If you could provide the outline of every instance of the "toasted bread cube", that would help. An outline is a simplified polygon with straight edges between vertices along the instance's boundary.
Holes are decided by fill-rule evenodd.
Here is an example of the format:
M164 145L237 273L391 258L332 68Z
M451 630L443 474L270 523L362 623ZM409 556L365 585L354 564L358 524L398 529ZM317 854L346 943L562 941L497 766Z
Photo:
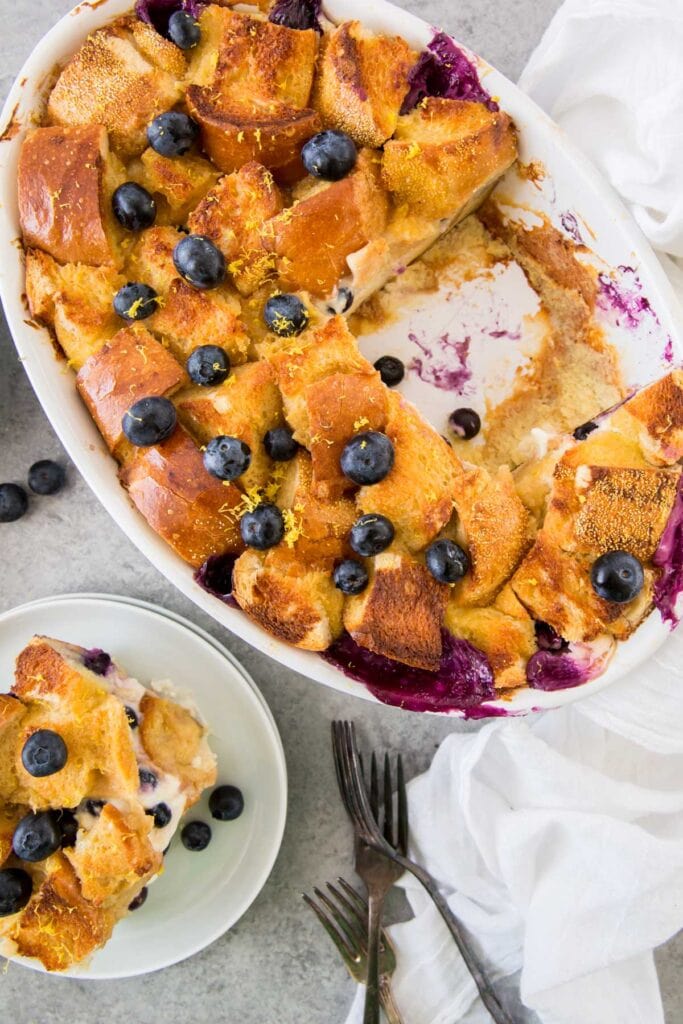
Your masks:
M162 35L152 26L141 20L136 16L122 19L127 28L132 34L133 42L142 55L155 66L167 72L177 79L183 79L187 72L187 62L185 54L182 50Z
M225 349L234 365L246 362L250 347L250 340L240 319L240 305L236 295L229 290L227 286L207 292L198 290L179 278L175 278L164 296L160 308L146 321L150 329L161 335L176 357L184 363L196 347L213 343Z
M295 439L309 448L311 441L311 431L307 403L307 390L310 385L337 373L347 373L375 375L374 367L359 353L356 340L350 332L344 318L338 315L319 327L312 327L298 338L266 353L267 358L274 370L278 385L282 393L286 418L294 432Z
M357 517L354 503L347 498L321 499L316 495L311 459L308 453L302 450L287 466L278 491L277 503L283 511L286 525L285 544L293 551L297 558L308 564L326 565L331 573L335 562L351 553L348 542L350 531Z
M21 149L18 173L18 200L21 228L25 246L43 249L61 263L77 262L92 265L112 265L120 261L115 247L118 236L110 206L110 198L117 172L111 163L106 130L100 124L81 127L58 127L38 128L29 134Z
M516 135L511 119L500 111L492 112L484 104L468 101L428 98L412 112L400 118L394 138L385 145L382 161L383 183L394 195L398 203L404 203L425 217L461 219L479 206L493 185L517 158Z
M242 294L249 295L269 276L274 276L274 259L262 246L260 234L261 225L282 211L284 204L283 196L270 171L260 163L251 161L232 174L223 177L204 198L190 216L188 223L191 232L211 238L225 256L235 285Z
M152 762L163 771L177 778L188 807L196 802L204 789L216 783L216 761L205 740L208 731L186 708L175 702L147 691L140 702L141 717L139 727L141 744Z
M173 107L180 97L181 90L174 76L144 57L135 45L125 19L93 32L63 69L49 97L47 112L50 124L64 126L87 125L103 125L108 130L112 147L124 159L140 154L146 145L146 127L157 115Z
M241 505L241 493L237 488L210 475L204 467L201 453L184 429L178 427L168 440L159 445L137 450L134 456L120 471L120 478L135 505L151 526L182 558L194 567L200 567L211 555L241 551L242 543L239 531L239 515L237 511Z
M319 188L264 225L262 231L263 245L276 255L276 268L283 290L306 290L315 296L326 297L332 292L340 278L348 274L347 257L361 249L384 229L388 216L388 199L380 181L378 157L366 150L360 156L356 169L346 178Z
M370 430L383 432L387 418L387 392L378 374L338 373L310 385L305 393L311 434L310 443L314 491L319 498L334 500L355 486L341 471L340 460L344 447L356 433Z
M357 504L361 512L383 514L393 523L398 539L412 552L419 551L431 542L451 518L456 484L462 468L451 448L422 417L414 407L394 392L388 392L387 397L389 413L385 432L394 445L394 466L385 479L374 485L361 488L357 496Z
M611 415L610 426L621 433L636 439L646 459L652 464L670 466L683 459L683 370L676 369L637 393Z
M314 105L320 112L326 126L346 131L359 146L380 147L394 134L403 102L409 90L409 74L418 56L401 37L377 36L370 33L357 20L342 24L324 39L314 93Z
M451 598L446 609L445 627L457 637L469 641L486 655L493 671L496 689L509 689L526 685L526 663L536 649L535 631L533 621L510 589L506 588L495 604L488 607L464 607Z
M125 279L112 267L92 267L81 264L59 265L48 255L40 250L29 250L26 259L26 288L29 307L32 316L53 328L58 341L71 366L78 370L90 356L120 329L121 321L113 310L112 299L114 293L125 283Z
M470 570L453 591L456 602L463 605L487 605L514 572L532 542L529 514L518 495L509 469L502 466L494 477L480 467L466 467L457 477L453 493L458 519L458 538L469 553Z
M233 595L244 612L276 638L305 650L324 651L342 634L343 596L335 587L328 569L307 565L285 546L280 545L265 553L250 549L237 559L233 573Z
M172 223L184 223L191 211L215 183L219 174L209 162L198 156L187 154L181 159L164 157L149 146L142 155L141 162L140 183L162 201L162 217L157 216L157 223L161 224L165 218Z
M214 387L193 386L176 396L176 405L180 419L203 446L213 438L222 435L237 437L251 449L251 465L236 483L246 489L265 486L271 474L272 464L265 451L263 440L266 431L283 424L282 401L271 367L265 362L256 362L235 368L224 382Z
M438 671L442 654L442 626L449 592L448 587L438 583L424 566L409 556L389 549L377 556L370 566L370 583L362 594L346 599L344 611L344 626L359 645L378 654L427 671Z
M127 409L140 399L155 396L170 396L188 381L183 369L168 351L141 325L135 325L121 330L83 365L76 378L77 388L113 455L120 456L121 445L128 446L122 428L122 419Z
M165 295L178 275L173 260L173 249L185 235L172 226L155 226L141 232L134 239L129 251L126 269L130 280L146 282L160 295Z

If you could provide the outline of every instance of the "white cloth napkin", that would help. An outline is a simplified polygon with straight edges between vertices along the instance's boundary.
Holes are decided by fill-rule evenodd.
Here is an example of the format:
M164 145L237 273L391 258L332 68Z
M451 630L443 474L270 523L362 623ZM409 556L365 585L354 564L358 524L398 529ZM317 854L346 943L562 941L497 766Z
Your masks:
M683 927L683 627L646 666L594 698L540 717L493 721L474 733L452 735L442 744L428 772L409 785L409 800L413 854L435 875L459 919L469 928L494 978L515 975L524 1004L536 1011L543 1024L663 1024L664 1019L652 950ZM522 76L519 84L564 127L621 195L675 280L681 269L668 257L683 257L683 1L674 0L567 0L555 17ZM403 883L416 918L390 930L399 955L393 990L407 1024L481 1024L490 1020L435 909L411 878ZM359 990L347 1024L360 1022L363 991Z

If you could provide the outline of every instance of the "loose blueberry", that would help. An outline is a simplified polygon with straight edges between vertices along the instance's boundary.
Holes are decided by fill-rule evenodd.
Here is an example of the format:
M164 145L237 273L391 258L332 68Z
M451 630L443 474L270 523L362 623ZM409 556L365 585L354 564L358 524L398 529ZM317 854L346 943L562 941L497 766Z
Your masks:
M12 848L14 853L19 859L29 862L36 862L44 860L59 849L62 844L62 834L56 815L50 811L25 814L15 828L12 840Z
M150 227L154 224L157 212L156 202L152 195L142 186L134 182L125 182L114 191L112 198L112 207L114 215L119 223L129 231L141 231Z
M589 421L579 426L574 430L573 435L574 439L578 441L583 441L593 432L598 428L598 424L592 421Z
M185 113L174 111L170 111L160 115L151 122L147 129L147 138L150 145L160 155L168 157L178 157L186 153L192 146L197 138L200 126Z
M40 495L50 495L59 491L64 484L66 476L64 468L59 464L51 460L40 460L30 467L28 475L28 483L31 490Z
M85 811L94 817L99 817L105 805L105 801L103 800L90 798L85 801Z
M32 881L28 873L20 869L12 868L0 869L0 917L12 915L17 913L24 908L29 901L32 893Z
M4 483L0 485L0 522L6 523L15 521L21 518L26 512L28 508L28 498L24 489L19 485L12 483Z
M590 574L592 586L597 595L604 600L615 603L626 603L632 601L642 590L644 583L644 574L642 565L635 557L624 551L612 551L603 555L594 562Z
M68 753L65 742L59 734L51 730L41 729L33 733L24 744L21 755L23 767L33 777L39 778L51 775L63 769L67 761Z
M363 564L353 559L348 559L341 562L334 570L333 578L335 586L343 593L349 595L359 594L366 589L369 580L368 573Z
M68 809L64 809L58 812L58 821L62 836L61 843L62 848L74 847L79 827L78 821L73 811Z
M147 397L135 402L124 415L122 421L122 428L125 435L132 444L138 447L146 447L159 444L170 436L175 428L177 419L175 407L171 401L162 397Z
M449 424L454 433L460 438L464 440L470 440L478 434L481 428L481 419L477 412L469 408L460 408L451 413L449 420Z
M455 583L465 575L469 567L469 559L467 553L457 544L451 540L444 539L433 542L428 548L425 555L426 566L434 578L441 583Z
M187 11L180 10L173 13L170 18L168 24L168 35L171 41L177 45L181 50L189 50L196 46L199 42L201 37L201 33L199 25L196 19Z
M193 350L188 359L186 366L189 377L195 384L206 387L220 384L227 378L230 372L230 360L224 349L214 345L204 345Z
M370 513L363 516L356 522L352 528L350 536L350 544L355 553L365 557L370 557L378 554L385 550L394 539L395 531L392 523L384 516Z
M156 291L146 284L137 282L129 282L120 289L115 295L113 301L114 310L123 319L130 322L143 320L154 314L158 308L158 296Z
M249 467L251 462L251 450L246 443L235 437L221 435L212 439L207 445L203 455L204 466L211 475L221 480L232 481L243 475Z
M101 649L97 648L93 648L84 652L83 659L84 666L91 671L98 675L103 676L108 672L112 665L112 660L110 655Z
M185 825L181 833L181 841L186 849L193 852L198 852L204 850L208 845L211 839L212 833L209 825L200 821L194 821Z
M315 135L303 147L301 156L304 166L308 173L315 177L330 181L337 181L347 176L355 167L357 160L357 149L355 143L348 134L337 130L326 130Z
M343 473L357 485L370 485L378 483L386 477L393 467L394 461L394 449L391 440L384 434L373 431L358 434L346 445L341 455L340 464Z
M168 825L172 818L172 812L170 808L167 804L162 802L147 810L146 813L154 818L154 827L161 829Z
M240 530L242 538L245 544L258 550L265 550L275 546L283 539L285 530L283 517L279 507L269 503L264 503L257 506L253 511L245 513L240 520Z
M150 791L157 787L158 781L157 775L152 771L146 768L142 767L139 770L139 776L140 788L144 791Z
M131 706L127 705L124 708L126 718L131 729L136 729L139 724L139 719L137 714L135 710Z
M405 373L405 367L403 362L399 358L388 355L379 358L374 364L374 368L379 372L382 382L388 387L395 387L403 380Z
M234 820L242 814L244 807L244 798L240 789L232 785L222 785L213 790L209 798L209 808L213 818L222 821Z
M144 886L137 895L130 903L128 907L128 911L134 911L140 908L145 903L148 894L148 890L146 886Z
M266 324L271 331L280 337L292 337L301 333L307 326L309 322L309 315L304 303L294 294L277 294L270 297L266 302L264 308L264 319Z
M179 274L197 289L204 290L215 288L224 280L226 273L226 266L223 254L208 237L196 234L190 234L180 240L176 245L173 251L173 262Z
M294 458L299 450L299 444L295 441L291 430L284 427L280 427L268 431L264 437L264 445L266 452L270 458L276 461L289 461Z

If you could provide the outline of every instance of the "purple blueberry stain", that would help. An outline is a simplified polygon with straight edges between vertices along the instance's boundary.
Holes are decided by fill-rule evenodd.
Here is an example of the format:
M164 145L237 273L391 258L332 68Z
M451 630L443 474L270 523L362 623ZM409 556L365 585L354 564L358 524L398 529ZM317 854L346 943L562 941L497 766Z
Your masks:
M546 648L538 650L530 657L526 667L527 682L532 688L549 692L571 688L581 685L595 678L603 672L608 651L602 651L595 645L588 643L569 643L565 648L553 649Z
M607 315L616 326L635 330L646 324L658 328L662 326L647 297L643 293L643 287L636 270L632 267L621 265L612 274L602 273L598 275L598 294L596 302L597 308Z
M586 245L581 233L576 215L570 211L565 211L560 214L560 222L564 230L577 245Z
M442 32L435 32L432 40L420 55L409 76L409 90L401 109L402 114L410 113L424 98L431 97L470 101L484 103L491 111L496 111L500 108L481 83L475 63L469 58L450 36Z
M237 603L232 595L233 585L233 571L236 560L236 556L232 554L210 556L194 574L195 581L206 591L232 607L237 607Z
M663 361L669 365L672 365L674 361L674 346L672 336L668 336L662 355Z
M94 648L83 652L83 662L85 667L97 675L104 676L113 668L113 664L110 654L98 648Z
M320 20L322 4L321 0L276 0L269 14L269 22L293 29L301 30L314 29L321 35L323 31Z
M409 332L408 339L419 348L421 355L413 358L406 368L416 374L424 382L442 390L463 394L468 390L467 386L473 375L468 363L471 339L468 335L461 341L451 339L447 332L437 338L431 347L414 332Z
M679 597L683 591L683 475L681 475L674 504L657 549L652 559L653 564L662 571L654 586L653 600L664 622L668 622L673 629L678 623L681 616Z

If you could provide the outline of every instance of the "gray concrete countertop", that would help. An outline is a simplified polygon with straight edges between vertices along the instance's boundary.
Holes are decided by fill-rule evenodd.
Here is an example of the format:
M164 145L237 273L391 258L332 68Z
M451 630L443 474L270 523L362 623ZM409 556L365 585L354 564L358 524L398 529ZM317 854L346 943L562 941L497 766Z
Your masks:
M300 900L299 892L351 870L350 834L338 800L329 750L328 731L331 718L348 717L362 719L362 734L377 747L403 751L411 775L427 766L439 741L459 725L366 704L316 686L258 653L220 628L161 577L123 535L72 467L67 488L60 495L33 502L30 513L18 523L2 527L1 611L42 596L79 591L119 593L146 599L190 618L222 640L243 662L259 685L275 715L286 749L290 783L289 817L281 853L267 886L235 928L198 956L165 971L129 981L91 983L41 976L11 965L0 977L0 1020L21 1024L158 1024L301 1024L343 1022L354 991L329 942ZM415 0L397 0L426 19L444 27L515 80L559 3L555 0ZM29 464L40 458L66 458L27 382L3 320L0 335L0 480L24 481ZM76 0L0 0L2 69L0 91L2 100L27 55L42 35ZM668 1024L683 1021L679 981L683 958L683 940L680 936L657 954Z

